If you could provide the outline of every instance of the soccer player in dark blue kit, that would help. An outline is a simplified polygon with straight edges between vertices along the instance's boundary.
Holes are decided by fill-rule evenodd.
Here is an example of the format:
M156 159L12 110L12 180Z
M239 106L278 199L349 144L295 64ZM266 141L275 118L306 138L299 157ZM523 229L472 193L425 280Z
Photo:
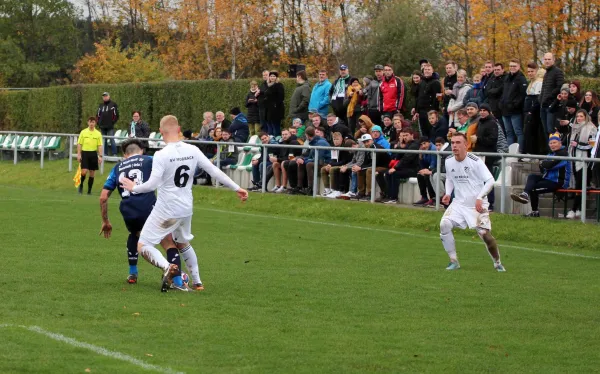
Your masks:
M108 239L112 232L112 226L108 218L108 211L107 202L112 192L116 189L121 196L120 210L129 233L127 244L128 257L130 270L127 282L131 284L137 283L138 272L137 268L138 256L138 241L140 233L156 202L155 192L143 193L132 193L122 188L119 184L119 179L125 177L139 184L146 182L150 177L152 169L152 156L143 155L143 145L140 140L134 138L123 141L122 148L125 159L115 165L104 185L100 198L102 221L101 235ZM168 262L178 265L178 269L182 268L178 250L171 236L167 236L160 244L166 249ZM180 275L173 278L174 289L185 288Z

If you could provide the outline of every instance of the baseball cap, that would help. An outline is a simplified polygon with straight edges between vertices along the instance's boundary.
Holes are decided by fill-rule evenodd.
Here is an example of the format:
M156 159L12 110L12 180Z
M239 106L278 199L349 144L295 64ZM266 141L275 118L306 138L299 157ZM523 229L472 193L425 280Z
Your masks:
M102 96L104 97L105 96L110 96L109 92L103 92Z
M370 140L372 140L372 138L370 134L363 134L359 139L360 142L364 142Z
M344 64L340 65L339 69L341 70L345 70L348 69L348 66Z
M384 70L384 69L383 65L379 64L377 64L374 66L374 70Z
M371 132L376 131L377 131L381 133L382 131L381 127L379 125L375 125L371 127Z

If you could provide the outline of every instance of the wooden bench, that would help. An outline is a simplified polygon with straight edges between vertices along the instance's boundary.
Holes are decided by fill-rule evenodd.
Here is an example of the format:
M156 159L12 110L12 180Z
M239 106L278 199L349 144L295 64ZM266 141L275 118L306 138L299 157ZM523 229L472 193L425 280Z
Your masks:
M572 189L559 189L553 192L552 209L552 217L554 217L555 203L563 200L564 204L563 217L566 217L567 213L567 205L569 198L569 194L573 194L579 197L582 193L582 190ZM594 195L596 202L596 221L600 223L600 190L589 189L585 191L587 195ZM583 211L582 214L586 214Z

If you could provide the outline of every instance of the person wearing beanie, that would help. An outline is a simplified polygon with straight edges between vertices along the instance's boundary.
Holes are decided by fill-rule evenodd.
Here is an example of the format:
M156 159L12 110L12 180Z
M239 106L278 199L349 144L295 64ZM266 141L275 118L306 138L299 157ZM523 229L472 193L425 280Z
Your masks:
M491 112L491 108L489 104L485 103L480 106L479 110L480 118L478 122L476 134L472 137L471 141L474 143L473 151L475 152L498 153L498 148L499 126ZM494 165L499 158L492 156L486 156L484 162L491 174ZM495 200L494 189L492 189L488 195L489 207L489 211L493 211Z
M519 194L515 193L511 194L511 199L519 203L526 204L530 203L532 211L525 217L540 217L538 208L539 204L539 194L550 193L562 188L567 189L569 185L571 174L571 162L563 160L540 160L539 167L542 174L529 174L524 191ZM549 135L549 140L548 144L550 149L548 156L556 156L567 157L568 153L566 147L562 145L561 137L560 133L554 133Z
M232 122L228 129L234 142L244 143L248 141L249 135L249 128L247 119L245 115L241 111L239 107L235 107L230 110L230 115Z

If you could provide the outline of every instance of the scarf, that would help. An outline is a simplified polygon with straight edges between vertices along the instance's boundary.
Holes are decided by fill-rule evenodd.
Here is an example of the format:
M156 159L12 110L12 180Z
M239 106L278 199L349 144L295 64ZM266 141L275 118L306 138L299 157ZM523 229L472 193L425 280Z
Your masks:
M337 81L334 90L331 100L335 100L338 98L343 98L344 96L345 82L345 78L340 77Z
M452 94L456 100L457 97L458 99L459 92L462 87L466 84L466 81L461 84L457 82L458 83L455 83L453 87Z
M359 93L362 89L362 88L359 84L359 88L350 98L350 94L353 90L352 86L349 86L347 91L347 95L350 99L350 101L347 110L347 115L350 119L354 114L354 110L359 98Z

